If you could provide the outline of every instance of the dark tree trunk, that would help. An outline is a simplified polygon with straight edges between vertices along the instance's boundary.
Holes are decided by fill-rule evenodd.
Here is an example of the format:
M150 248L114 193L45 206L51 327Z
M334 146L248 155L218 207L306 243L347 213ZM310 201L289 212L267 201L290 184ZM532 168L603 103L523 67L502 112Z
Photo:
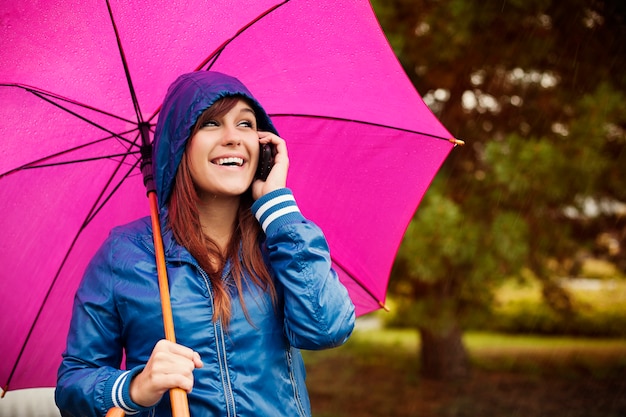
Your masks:
M445 329L434 329L420 328L421 344L421 370L422 376L432 379L445 380L449 380L464 377L468 375L469 371L468 354L462 340L462 332L458 326L455 325Z

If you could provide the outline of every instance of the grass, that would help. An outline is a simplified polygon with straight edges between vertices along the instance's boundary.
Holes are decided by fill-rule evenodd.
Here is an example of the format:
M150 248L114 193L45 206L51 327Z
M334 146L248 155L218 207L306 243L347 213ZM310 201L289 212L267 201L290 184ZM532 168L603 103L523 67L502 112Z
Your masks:
M618 339L583 339L567 337L554 337L520 336L473 333L466 337L465 343L470 352L474 366L480 369L500 372L505 371L541 375L555 375L561 377L571 377L616 378L622 376L626 377L626 340Z
M572 297L576 307L584 311L599 312L623 312L626 304L626 279L576 279L572 280L564 280L563 285ZM504 283L497 291L497 302L501 309L505 310L521 303L542 304L541 285L538 281L526 282L522 283L511 280Z
M367 326L359 326L347 344L339 348L320 352L304 352L308 375L307 379L314 417L410 417L626 417L626 296L626 279L605 263L589 262L582 271L586 279L562 281L572 296L577 313L571 317L558 317L543 304L540 284L531 279L524 283L509 280L498 290L494 318L500 320L507 331L545 332L566 333L572 331L589 335L619 335L613 338L522 335L479 332L469 332L464 335L464 344L468 351L472 370L467 378L445 382L428 380L421 377L419 358L420 341L416 330L371 329ZM361 324L379 316L378 312L358 320Z
M581 417L626 417L626 340L523 336L513 336L485 333L468 333L463 340L471 357L472 371L468 378L450 382L429 381L419 377L419 338L414 330L357 330L349 342L340 348L318 352L304 352L308 373L308 381L314 417L381 416L462 417L466 416Z

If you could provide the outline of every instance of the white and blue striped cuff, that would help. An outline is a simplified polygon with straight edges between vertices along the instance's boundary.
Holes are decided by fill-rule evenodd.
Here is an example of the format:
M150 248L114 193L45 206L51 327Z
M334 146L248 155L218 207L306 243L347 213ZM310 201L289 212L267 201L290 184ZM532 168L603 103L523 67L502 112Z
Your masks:
M287 188L282 188L264 195L255 202L252 207L252 211L259 222L266 235L271 235L281 226L287 224L305 221L297 205L291 190Z
M133 402L130 397L130 383L133 377L143 369L143 365L130 371L125 371L116 378L108 388L107 392L110 392L110 397L105 399L108 408L113 407L121 408L125 413L125 415L135 415L142 411L145 411L149 409L141 406Z

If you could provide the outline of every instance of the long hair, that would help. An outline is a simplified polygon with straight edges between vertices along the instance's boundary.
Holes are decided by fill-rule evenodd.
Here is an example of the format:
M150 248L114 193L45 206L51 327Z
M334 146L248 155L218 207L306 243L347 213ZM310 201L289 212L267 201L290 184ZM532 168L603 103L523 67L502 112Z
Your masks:
M248 313L243 298L244 287L250 285L245 276L249 276L252 283L269 292L274 306L276 302L276 290L260 250L261 228L251 211L253 200L250 187L241 197L235 227L225 255L221 252L217 243L204 234L201 227L198 208L199 198L197 190L192 180L187 152L185 152L177 171L169 203L169 212L168 225L171 229L177 242L186 248L197 261L202 269L208 274L211 284L214 304L213 321L220 319L227 326L231 317L231 288L233 284L241 301L244 313L249 321ZM216 102L199 117L186 145L207 120L222 116L235 106L241 97L226 97ZM232 281L222 279L224 267L229 259L232 266L231 272Z

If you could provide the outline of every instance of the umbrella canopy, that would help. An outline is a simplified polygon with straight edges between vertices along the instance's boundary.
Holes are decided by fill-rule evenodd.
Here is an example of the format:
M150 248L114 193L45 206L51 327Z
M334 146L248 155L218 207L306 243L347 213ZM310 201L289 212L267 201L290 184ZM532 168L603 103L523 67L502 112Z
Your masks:
M151 1L93 0L77 2L53 0L44 2L15 2L4 5L0 23L0 138L0 200L2 207L0 254L2 290L0 294L0 352L0 384L11 389L54 385L69 323L73 296L86 265L112 227L150 213L139 167L140 125L152 129L168 85L183 72L211 69L238 77L269 112L277 129L289 146L291 168L288 186L292 188L304 215L320 225L328 239L335 265L361 316L383 304L392 262L404 232L425 191L451 148L450 136L424 104L394 56L367 0L323 0Z

